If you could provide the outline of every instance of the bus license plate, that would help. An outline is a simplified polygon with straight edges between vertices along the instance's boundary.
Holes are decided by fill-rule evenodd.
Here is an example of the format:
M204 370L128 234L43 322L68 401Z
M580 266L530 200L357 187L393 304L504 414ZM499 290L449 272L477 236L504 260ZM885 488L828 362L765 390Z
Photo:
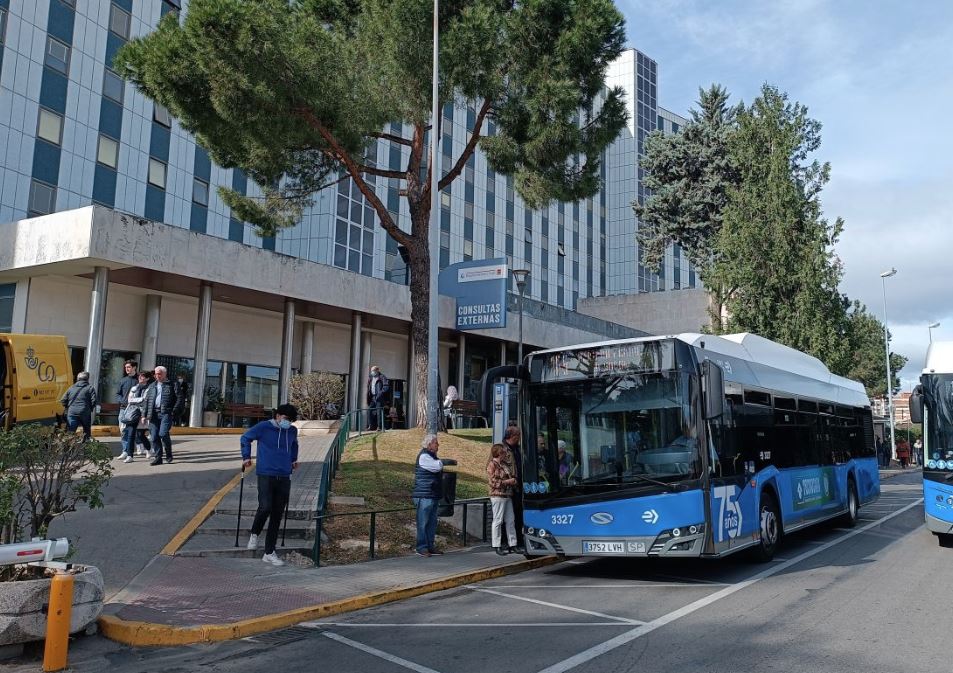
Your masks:
M604 554L621 554L625 553L624 542L589 541L583 541L583 553Z

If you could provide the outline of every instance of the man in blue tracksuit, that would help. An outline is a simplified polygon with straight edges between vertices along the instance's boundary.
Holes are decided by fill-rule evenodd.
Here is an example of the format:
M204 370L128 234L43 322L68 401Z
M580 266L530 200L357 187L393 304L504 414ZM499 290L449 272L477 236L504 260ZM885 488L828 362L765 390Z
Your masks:
M243 470L251 465L251 445L253 441L258 441L256 473L258 480L258 507L247 546L248 549L257 549L259 535L268 519L268 528L265 540L265 553L262 560L276 566L285 564L275 552L282 517L290 496L290 479L292 472L297 466L298 453L297 428L291 424L297 419L297 409L291 404L282 404L276 408L272 420L263 421L248 429L240 438Z

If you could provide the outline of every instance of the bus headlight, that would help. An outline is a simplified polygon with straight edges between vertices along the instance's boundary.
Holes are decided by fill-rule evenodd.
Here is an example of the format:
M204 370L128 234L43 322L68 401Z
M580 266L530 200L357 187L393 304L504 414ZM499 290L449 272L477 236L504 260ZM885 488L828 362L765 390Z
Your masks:
M544 529L539 529L538 532L538 536L544 538L546 537L547 533Z

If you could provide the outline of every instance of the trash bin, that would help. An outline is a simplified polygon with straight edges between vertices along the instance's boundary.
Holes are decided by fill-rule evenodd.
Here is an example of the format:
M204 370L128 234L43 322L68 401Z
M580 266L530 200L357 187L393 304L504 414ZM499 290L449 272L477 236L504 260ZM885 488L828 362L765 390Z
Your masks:
M457 479L457 475L456 471L444 469L441 474L442 482L442 495L438 507L438 517L452 517L454 513L454 507ZM445 467L450 466L455 466L458 461L451 459L443 459L442 461Z

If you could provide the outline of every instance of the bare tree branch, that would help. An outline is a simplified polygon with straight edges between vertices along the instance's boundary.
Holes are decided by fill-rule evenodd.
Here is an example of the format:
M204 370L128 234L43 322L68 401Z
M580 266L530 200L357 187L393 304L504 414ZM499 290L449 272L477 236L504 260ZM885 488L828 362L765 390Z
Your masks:
M453 167L438 183L438 191L443 189L459 176L467 162L473 154L481 136L480 133L484 121L491 108L491 100L485 100L477 114L472 133L470 139Z
M385 140L412 148L412 141L390 133L372 133L371 136L378 139Z

